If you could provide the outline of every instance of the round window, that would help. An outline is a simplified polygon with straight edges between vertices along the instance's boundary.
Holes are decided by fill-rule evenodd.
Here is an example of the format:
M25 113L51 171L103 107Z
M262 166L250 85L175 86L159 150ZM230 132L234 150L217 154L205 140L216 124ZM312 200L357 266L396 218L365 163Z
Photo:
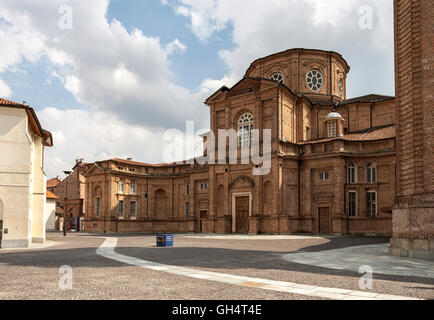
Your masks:
M283 75L279 73L277 73L273 74L270 78L270 79L278 82L282 84L284 83L284 79Z
M308 87L313 91L318 91L322 88L323 84L323 75L317 70L313 70L309 71L306 78Z

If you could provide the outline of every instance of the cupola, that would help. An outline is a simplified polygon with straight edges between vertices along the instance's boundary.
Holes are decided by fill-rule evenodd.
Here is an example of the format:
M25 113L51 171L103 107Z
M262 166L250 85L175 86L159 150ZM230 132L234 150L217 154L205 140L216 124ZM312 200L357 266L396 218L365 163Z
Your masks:
M325 136L329 138L336 137L342 137L344 134L344 118L337 112L333 109L332 112L327 115L324 120L325 122Z

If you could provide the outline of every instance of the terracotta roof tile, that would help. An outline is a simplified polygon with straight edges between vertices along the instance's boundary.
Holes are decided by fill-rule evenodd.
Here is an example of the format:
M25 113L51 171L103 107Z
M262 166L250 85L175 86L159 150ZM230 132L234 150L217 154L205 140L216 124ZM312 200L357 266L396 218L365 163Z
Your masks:
M46 198L49 199L58 199L60 198L48 190L46 190Z
M387 139L396 137L395 125L388 125L379 127L371 128L364 130L347 134L342 137L326 138L301 142L300 145L320 143L338 140L349 141L371 141Z
M16 106L25 107L26 105L12 101L2 98L0 98L0 105L12 106Z
M57 178L52 178L48 180L47 181L47 188L50 187L56 187L60 182L61 181Z

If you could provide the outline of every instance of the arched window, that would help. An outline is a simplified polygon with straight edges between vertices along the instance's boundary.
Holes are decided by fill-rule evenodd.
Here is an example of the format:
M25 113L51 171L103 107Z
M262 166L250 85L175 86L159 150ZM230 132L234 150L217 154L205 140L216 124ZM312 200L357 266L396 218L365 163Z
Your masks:
M135 181L131 181L130 188L130 194L135 195L136 193L136 183Z
M191 183L187 182L185 184L185 195L188 196L189 196L190 192L190 184Z
M366 182L370 183L374 183L377 181L376 168L376 164L371 162L369 162L366 167Z
M336 121L328 121L327 123L327 127L328 137L336 137Z
M238 143L239 147L243 148L244 147L249 147L251 144L252 138L253 122L254 118L253 117L250 113L247 113L242 115L239 119L238 124Z
M338 85L339 95L342 99L344 95L343 80L341 79L339 79Z
M357 174L356 165L353 163L349 163L347 167L347 172L348 182L351 183L356 183L357 181Z
M280 73L273 73L275 74L271 75L270 79L278 82L282 84L284 83L284 78L282 74Z

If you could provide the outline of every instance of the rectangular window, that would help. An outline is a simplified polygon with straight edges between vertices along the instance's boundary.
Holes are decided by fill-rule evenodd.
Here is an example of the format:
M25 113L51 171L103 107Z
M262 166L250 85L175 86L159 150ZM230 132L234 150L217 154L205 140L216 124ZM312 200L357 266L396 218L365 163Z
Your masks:
M187 221L189 218L189 202L186 202L185 205L185 215Z
M123 215L124 213L124 202L123 200L119 200L118 209L119 215Z
M348 195L348 216L356 216L357 214L357 200L356 192L349 192Z
M319 175L319 179L322 181L329 180L329 172L320 172Z
M328 137L336 137L336 123L335 121L332 121L328 122Z
M250 124L246 125L240 125L238 128L238 144L240 148L249 147L251 144L252 139L252 135L251 133L253 129L253 124Z
M124 186L124 184L122 180L121 179L118 183L118 192L119 194L123 194Z
M356 166L354 164L350 164L347 169L348 182L351 183L356 183L357 178L356 177Z
M367 169L367 182L370 183L375 183L376 181L376 169L375 167L371 167Z
M190 188L190 184L187 182L185 185L185 195L188 196L189 194Z
M96 216L99 217L100 215L100 197L97 197L96 200Z
M367 216L372 217L376 216L377 206L376 192L367 192Z
M131 201L130 204L130 215L135 216L136 214L136 201Z
M136 193L136 183L135 181L131 181L130 188L130 194L131 194L135 195Z
M207 183L201 183L200 188L200 190L206 190L207 188Z

